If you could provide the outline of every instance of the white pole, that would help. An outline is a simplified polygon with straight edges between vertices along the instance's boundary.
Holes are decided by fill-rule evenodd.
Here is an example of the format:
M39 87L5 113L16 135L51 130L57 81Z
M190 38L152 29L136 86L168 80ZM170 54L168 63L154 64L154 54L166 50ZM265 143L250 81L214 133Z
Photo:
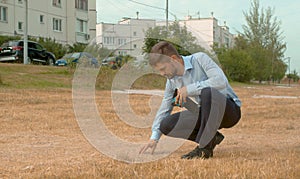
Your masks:
M25 4L25 19L24 34L24 45L23 60L24 64L28 64L28 0L24 0Z
M168 32L168 23L169 25L168 20L168 0L166 0L166 29Z

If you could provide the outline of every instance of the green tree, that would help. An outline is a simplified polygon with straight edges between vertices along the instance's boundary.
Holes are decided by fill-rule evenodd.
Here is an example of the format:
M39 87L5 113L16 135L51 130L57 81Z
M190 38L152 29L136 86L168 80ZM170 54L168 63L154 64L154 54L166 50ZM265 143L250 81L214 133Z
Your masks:
M254 66L255 66L253 61L250 56L246 51L239 49L228 49L224 47L219 48L213 47L215 48L218 55L218 58L221 64L222 68L224 72L228 78L230 80L242 82L249 82L253 77Z
M295 69L293 72L293 73L288 74L287 76L288 78L293 80L293 82L295 82L299 81L300 78L297 72L296 71Z
M1 45L5 42L12 40L20 40L21 38L21 36L4 36L0 35L0 45Z
M148 29L146 32L146 38L144 42L143 50L145 53L149 53L151 49L151 47L155 45L157 43L162 40L171 42L176 48L181 55L189 55L193 53L201 51L205 51L206 50L199 45L198 46L196 37L193 36L191 32L190 33L184 25L184 27L180 27L179 23L176 21L168 27L168 31L166 31L166 27L164 26L157 26L153 28Z
M67 45L68 47L68 51L69 53L76 52L83 52L86 48L88 45L87 44L77 42L77 43L72 44L74 45Z
M39 43L46 49L47 49L47 51L54 53L54 54L56 58L57 59L61 58L67 51L67 47L64 45L60 43L56 42L56 40L51 38L43 38L41 37L37 39L38 38L34 38L30 37L29 40L35 41Z
M286 49L286 44L283 40L282 32L280 26L280 22L274 15L274 10L269 7L266 9L260 8L259 0L253 0L249 12L244 12L245 17L247 25L243 25L243 33L240 34L246 39L248 48L246 47L250 55L256 66L254 74L255 79L260 81L274 79L275 75L276 77L284 75L284 66L280 62L283 56ZM280 74L274 74L278 72Z

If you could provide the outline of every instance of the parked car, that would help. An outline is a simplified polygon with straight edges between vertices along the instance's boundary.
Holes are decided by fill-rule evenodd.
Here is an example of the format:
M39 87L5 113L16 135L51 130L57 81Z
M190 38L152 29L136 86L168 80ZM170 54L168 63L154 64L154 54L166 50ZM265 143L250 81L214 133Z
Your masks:
M59 59L55 61L55 66L67 66L68 64L67 60L63 59Z
M99 65L98 60L89 53L87 52L73 52L75 53L70 53L66 54L60 59L56 60L55 65L58 66L65 66L78 63L85 63L84 65L92 66L96 68L100 66Z
M116 57L107 57L103 59L101 65L103 66L107 66L113 69L116 69L121 67L122 63L122 57L118 56Z
M23 40L13 40L15 41L10 41L3 43L0 47L0 62L7 62L11 61L12 62L23 63L23 58L24 44ZM36 42L30 41L28 41L28 63L34 63L36 62L41 63L45 65L53 65L55 62L55 56L53 53L46 51L46 50L43 46Z
M116 58L114 57L107 57L103 59L101 65L103 66L107 66L111 67L116 64Z

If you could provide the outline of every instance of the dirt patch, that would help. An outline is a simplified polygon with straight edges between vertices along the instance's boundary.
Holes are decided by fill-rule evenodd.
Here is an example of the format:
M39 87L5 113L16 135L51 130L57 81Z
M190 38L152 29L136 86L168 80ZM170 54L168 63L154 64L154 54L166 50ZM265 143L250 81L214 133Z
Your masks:
M70 178L163 178L300 178L300 125L299 121L300 113L300 91L300 87L280 88L273 86L258 86L235 86L235 90L243 102L242 113L242 119L234 128L221 130L225 138L221 145L216 147L213 158L208 160L181 160L180 156L192 150L196 145L191 142L187 142L178 150L166 158L153 162L141 164L128 164L111 159L102 154L90 145L81 132L75 119L72 101L72 93L71 89L44 90L0 89L0 120L1 124L0 147L0 178L43 178L47 177ZM96 97L97 107L103 111L100 115L104 118L107 126L113 133L127 140L136 141L148 141L151 129L138 129L125 124L119 120L113 109L109 91L96 91ZM131 96L130 101L136 113L142 115L149 112L149 96L140 94ZM295 96L298 98L256 98L252 96Z

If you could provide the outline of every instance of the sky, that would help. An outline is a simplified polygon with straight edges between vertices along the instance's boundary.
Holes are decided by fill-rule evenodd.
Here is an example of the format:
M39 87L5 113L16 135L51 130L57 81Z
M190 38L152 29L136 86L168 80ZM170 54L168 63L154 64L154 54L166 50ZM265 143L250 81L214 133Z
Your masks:
M179 19L184 19L187 15L191 15L193 17L210 17L212 12L214 13L214 17L218 20L219 25L223 25L226 20L226 25L230 28L230 32L237 35L237 31L243 32L242 25L246 25L245 18L243 12L249 12L252 0L230 0L226 1L222 0L168 0L168 8L170 12L169 16L169 20L175 20L174 14ZM282 35L287 45L287 49L285 52L285 57L288 66L288 57L290 57L290 71L296 70L300 75L300 54L298 50L300 50L300 40L299 36L300 30L300 13L299 9L300 5L300 0L260 0L260 7L265 9L269 7L274 8L274 13L273 17L277 17L281 24ZM139 11L139 18L146 19L165 20L166 16L165 12L166 4L166 0L143 0L145 1L137 0L96 0L97 4L97 22L116 23L124 17L136 18L136 12ZM145 6L138 3L146 4Z

